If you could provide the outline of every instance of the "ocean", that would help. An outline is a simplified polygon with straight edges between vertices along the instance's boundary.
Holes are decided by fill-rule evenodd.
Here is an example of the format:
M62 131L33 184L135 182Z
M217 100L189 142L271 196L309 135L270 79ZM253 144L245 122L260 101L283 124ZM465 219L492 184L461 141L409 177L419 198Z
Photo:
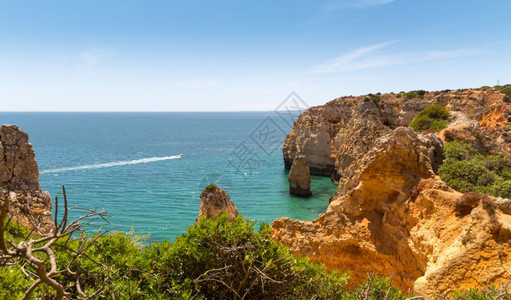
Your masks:
M291 196L288 192L287 172L284 168L281 149L284 138L292 126L276 112L231 112L99 113L71 113L1 112L0 119L1 124L15 124L27 132L35 151L40 173L40 183L43 190L49 191L53 198L61 194L61 186L65 185L70 205L99 210L104 209L111 215L109 220L114 229L148 236L149 241L174 240L176 236L185 232L186 227L193 225L198 215L200 203L200 192L211 183L215 183L228 192L241 214L255 221L271 223L274 219L286 216L302 220L312 220L325 211L331 195L335 193L336 187L329 178L312 176L312 198L302 198ZM79 215L75 211L71 216L75 218Z

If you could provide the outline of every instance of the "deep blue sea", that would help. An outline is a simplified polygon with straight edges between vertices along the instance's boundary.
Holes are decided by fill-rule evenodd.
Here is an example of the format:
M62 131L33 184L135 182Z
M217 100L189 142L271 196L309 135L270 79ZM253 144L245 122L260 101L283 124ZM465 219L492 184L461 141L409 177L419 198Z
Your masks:
M255 221L271 223L274 219L286 216L303 220L312 220L327 208L330 195L335 194L336 187L329 178L312 176L313 197L307 199L290 196L288 192L287 174L283 166L281 146L286 133L290 130L290 125L275 112L181 113L0 113L0 123L15 124L27 132L36 153L42 188L50 192L53 198L61 192L61 186L65 184L70 205L94 209L106 209L112 216L109 220L117 230L128 231L132 229L138 234L148 235L150 241L168 239L172 240L195 222L200 206L199 194L209 183L216 183L230 194L240 213Z

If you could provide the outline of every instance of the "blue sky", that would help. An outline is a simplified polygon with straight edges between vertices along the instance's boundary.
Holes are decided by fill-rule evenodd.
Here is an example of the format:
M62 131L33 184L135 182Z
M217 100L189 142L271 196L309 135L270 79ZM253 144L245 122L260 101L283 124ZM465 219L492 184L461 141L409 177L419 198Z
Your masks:
M217 111L272 110L294 90L308 105L319 105L339 96L418 89L434 90L476 87L511 82L511 0L345 0L319 1L306 0L284 1L196 1L112 0L56 1L0 0L0 111Z

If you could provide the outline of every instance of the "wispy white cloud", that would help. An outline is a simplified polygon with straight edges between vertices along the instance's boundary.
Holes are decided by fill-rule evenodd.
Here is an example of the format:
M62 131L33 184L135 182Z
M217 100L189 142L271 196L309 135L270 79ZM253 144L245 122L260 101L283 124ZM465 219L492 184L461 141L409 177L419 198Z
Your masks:
M369 69L408 64L452 58L461 56L478 54L481 51L470 49L451 50L441 51L436 50L432 51L410 52L403 53L383 54L377 53L377 51L397 42L392 41L374 45L362 47L355 49L327 62L311 67L307 73L335 73L356 71L365 69Z

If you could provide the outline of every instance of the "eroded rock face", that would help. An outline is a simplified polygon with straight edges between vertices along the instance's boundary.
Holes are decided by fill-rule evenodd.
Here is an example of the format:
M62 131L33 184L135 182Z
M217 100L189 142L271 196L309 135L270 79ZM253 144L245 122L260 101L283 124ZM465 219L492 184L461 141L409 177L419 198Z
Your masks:
M230 196L222 189L215 185L210 185L204 189L200 196L201 204L200 206L199 217L211 218L219 216L225 213L231 218L235 218L238 214L238 210L235 204L230 200Z
M366 279L366 273L375 272L389 276L393 275L393 284L404 290L410 290L420 295L433 297L450 289L462 289L476 287L481 285L505 283L511 279L511 275L507 272L511 267L510 233L511 223L511 201L488 197L476 204L469 214L462 215L455 211L455 204L462 195L447 186L434 172L441 162L442 141L432 134L419 135L409 128L398 127L388 134L376 140L374 148L346 168L345 175L339 183L339 188L326 212L313 221L299 221L284 217L273 222L273 238L290 247L295 254L308 256L332 269L351 271L350 285L354 286Z
M365 96L351 97L344 97L333 100L324 105L310 108L298 117L285 140L283 148L283 156L286 169L290 169L294 158L299 153L305 155L312 175L332 176L335 181L343 177L344 169L371 149L377 139L399 126L407 126L418 113L428 106L435 104L445 105L450 111L458 111L469 116L474 116L479 114L489 107L501 107L482 117L481 127L489 126L501 122L502 116L509 108L509 104L505 95L491 90L467 90L465 91L448 91L430 92L412 97L400 96L391 93L379 95L379 100L369 99ZM500 126L502 139L511 140L511 132Z
M14 125L3 125L0 129L0 199L10 198L10 213L14 218L14 220L30 228L37 225L43 231L47 232L52 229L51 207L51 199L49 193L41 191L39 183L39 172L32 145L28 142L28 134Z
M311 189L311 181L310 172L306 162L305 156L301 155L297 155L294 160L288 176L288 180L290 185L289 192L294 195L301 196L308 196L312 195Z
M509 98L491 89L430 92L410 97L391 94L338 98L322 106L310 108L297 119L282 148L287 169L297 152L304 154L313 174L330 174L339 185L326 212L313 221L301 221L284 218L273 221L273 238L289 246L295 254L306 255L330 268L351 271L351 284L361 283L366 277L366 273L375 271L388 276L394 274L393 283L403 290L410 290L422 295L433 298L449 289L465 289L493 284L504 284L511 279L510 241L511 201L489 197L476 203L468 214L460 214L454 205L463 195L449 187L434 173L442 161L442 142L456 140L468 143L483 153L503 154L509 156L511 141L511 107ZM410 129L398 127L408 125L418 113L431 104L441 104L451 111L448 127L434 134L418 135Z
M0 129L0 186L7 189L20 192L40 189L39 182L39 173L32 146L28 141L28 135L23 131L14 125L3 125Z
M459 200L459 194L455 192L442 193L431 187L426 187L419 195L417 202L423 207L428 207L427 214L420 217L418 224L412 228L410 233L413 243L428 256L424 275L416 279L414 286L415 292L433 298L450 289L467 290L474 287L483 288L491 284L498 286L503 286L511 280L511 275L509 271L511 267L511 217L509 209L510 200L488 197L480 202L468 215L460 215L452 210L452 204Z
M409 230L415 222L405 203L415 191L415 187L421 179L434 177L432 166L437 164L437 158L441 153L441 140L432 136L418 136L412 129L400 127L378 140L374 148L362 159L351 164L345 173L350 175L339 184L339 190L328 207L327 212L312 222L296 221L286 218L276 220L273 224L275 239L291 247L295 253L309 256L324 263L330 268L351 271L351 278L353 285L362 282L366 277L366 272L374 271L388 275L397 272L394 281L401 287L412 287L415 279L424 273L425 258L408 245Z

